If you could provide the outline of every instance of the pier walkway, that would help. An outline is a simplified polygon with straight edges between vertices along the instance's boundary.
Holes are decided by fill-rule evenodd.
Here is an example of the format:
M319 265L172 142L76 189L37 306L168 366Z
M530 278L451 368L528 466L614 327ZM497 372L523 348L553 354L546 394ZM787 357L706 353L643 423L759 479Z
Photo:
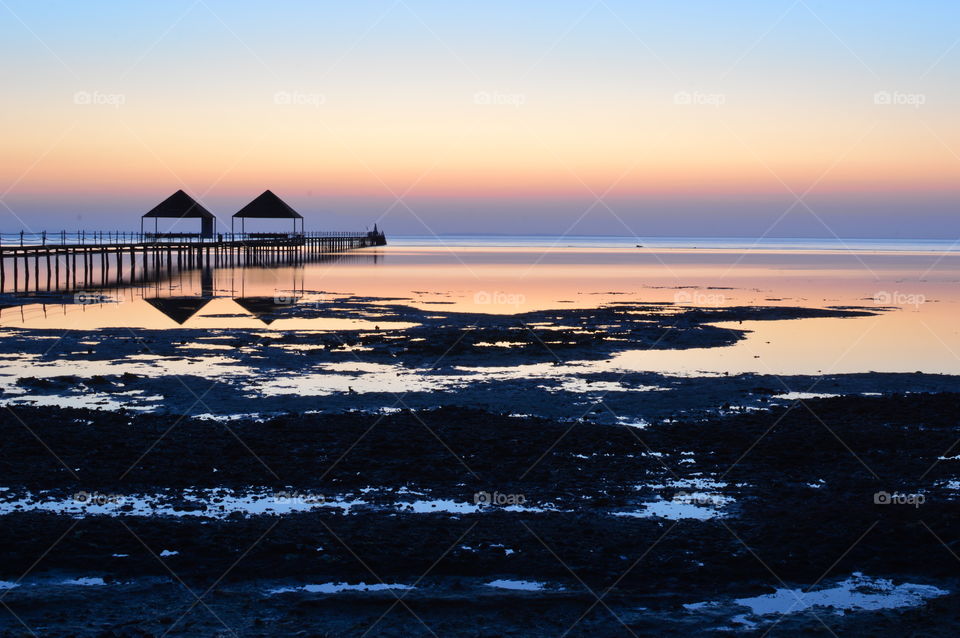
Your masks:
M57 232L0 234L0 293L80 290L94 284L136 283L150 278L160 270L196 267L206 263L215 264L266 261L281 256L305 256L387 245L384 232L223 233L210 236L186 233L109 232Z

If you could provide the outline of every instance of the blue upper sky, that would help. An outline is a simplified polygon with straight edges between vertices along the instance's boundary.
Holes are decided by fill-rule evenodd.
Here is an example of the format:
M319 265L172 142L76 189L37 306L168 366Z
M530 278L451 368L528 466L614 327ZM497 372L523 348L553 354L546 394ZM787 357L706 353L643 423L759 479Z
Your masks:
M352 227L377 221L401 232L479 232L507 221L516 232L678 234L745 235L960 236L955 207L960 171L960 132L956 124L960 61L960 2L826 1L821 0L461 2L414 0L335 2L176 0L149 3L0 0L0 76L6 91L0 118L6 144L0 150L0 228L132 227L137 214L177 188L184 188L224 217L269 186L322 225Z

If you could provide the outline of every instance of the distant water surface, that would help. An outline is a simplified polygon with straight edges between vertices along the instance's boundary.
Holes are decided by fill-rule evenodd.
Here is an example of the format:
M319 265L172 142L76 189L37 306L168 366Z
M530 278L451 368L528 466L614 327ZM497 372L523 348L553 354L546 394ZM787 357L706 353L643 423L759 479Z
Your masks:
M592 308L611 303L657 303L681 308L741 305L858 306L882 312L875 317L761 322L729 327L752 330L748 338L732 347L681 351L664 350L627 352L590 368L646 370L675 374L758 372L807 374L875 371L898 372L924 371L960 374L960 252L953 242L926 240L841 240L572 237L388 236L389 246L327 256L314 262L252 267L233 266L183 269L151 284L81 292L87 303L78 303L75 295L21 299L0 310L0 327L86 330L110 327L148 328L243 329L265 332L292 330L371 330L374 322L357 319L285 315L282 307L267 321L259 310L275 299L283 305L365 298L371 303L401 303L434 312L477 312L504 316L544 309ZM100 294L113 302L88 303ZM382 329L403 329L402 325L380 325Z
M853 239L831 238L777 238L653 237L583 236L532 236L466 235L403 235L390 237L391 244L398 246L498 247L575 248L624 248L640 246L649 249L761 250L786 251L874 251L899 252L960 252L960 239Z

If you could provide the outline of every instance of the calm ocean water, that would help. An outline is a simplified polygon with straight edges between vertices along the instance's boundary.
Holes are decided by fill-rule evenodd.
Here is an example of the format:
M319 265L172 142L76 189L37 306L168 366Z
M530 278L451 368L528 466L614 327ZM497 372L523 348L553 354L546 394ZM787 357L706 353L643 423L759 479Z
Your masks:
M539 236L388 236L389 245L274 265L179 267L152 282L87 288L74 294L25 295L0 308L0 328L39 328L57 331L125 328L276 331L392 329L381 319L343 318L331 313L307 316L282 309L267 323L251 310L276 302L283 306L367 299L374 313L378 304L402 303L430 312L459 312L510 315L549 309L593 308L614 303L664 304L676 308L735 306L865 307L878 311L872 317L753 322L729 327L751 331L746 339L729 348L627 352L604 364L612 368L681 374L740 372L804 374L880 371L960 374L960 331L955 320L960 308L960 247L950 240L836 240L814 239L563 237ZM31 287L45 281L43 263L31 279Z
M520 236L486 235L389 235L390 245L415 247L426 246L474 247L519 247L624 248L640 246L652 249L685 249L801 251L806 250L922 252L960 252L960 239L851 239L829 238L784 238L648 237L586 236Z

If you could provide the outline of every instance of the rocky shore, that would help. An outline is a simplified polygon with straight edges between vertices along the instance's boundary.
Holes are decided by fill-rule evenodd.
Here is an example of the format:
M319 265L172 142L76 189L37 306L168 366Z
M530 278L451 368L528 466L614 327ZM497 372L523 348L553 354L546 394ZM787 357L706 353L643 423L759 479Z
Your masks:
M955 446L960 395L944 393L807 400L751 413L653 424L645 428L515 417L455 408L391 414L290 415L261 422L204 420L46 408L13 408L0 419L5 515L0 529L2 602L41 634L159 636L173 624L172 634L303 635L560 635L634 635L715 630L774 635L818 634L932 635L957 620L956 553L960 537L955 511L960 493ZM862 573L861 590L920 585L930 596L881 611L810 609L778 617L754 614L734 601L788 589L826 588L849 579ZM26 632L12 616L5 621L7 636ZM143 506L168 513L144 515Z
M372 330L288 331L106 329L81 333L6 328L0 350L4 410L0 410L0 623L0 635L141 636L481 636L798 635L941 635L958 621L960 530L955 514L960 494L960 386L956 377L915 373L683 375L591 367L626 351L724 347L746 337L739 321L852 319L881 311L858 308L686 308L665 304L624 304L499 316L413 309L396 300L357 299L328 308L292 307L285 311L383 322Z

